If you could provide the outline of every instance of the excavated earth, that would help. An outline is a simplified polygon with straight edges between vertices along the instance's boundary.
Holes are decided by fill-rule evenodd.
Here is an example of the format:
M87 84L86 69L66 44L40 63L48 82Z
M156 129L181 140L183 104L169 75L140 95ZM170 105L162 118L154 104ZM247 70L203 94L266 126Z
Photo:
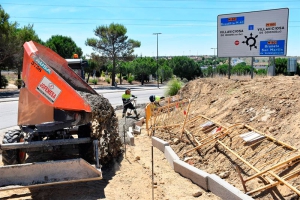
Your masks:
M235 166L240 168L242 177L246 178L255 173L228 150L215 141L197 150L189 151L197 146L195 140L205 142L206 136L210 136L212 129L205 131L198 128L210 119L228 129L228 136L219 138L221 142L237 152L241 156L260 169L265 165L282 161L288 157L299 153L300 141L300 115L298 111L300 107L300 76L292 76L261 77L252 79L248 77L242 77L197 79L186 84L179 92L181 99L191 99L190 109L187 109L188 102L182 105L184 112L196 120L186 123L184 128L190 131L182 133L182 127L184 116L182 110L170 118L164 118L163 122L165 125L176 124L181 126L167 127L155 132L155 136L163 139L168 142L172 148L182 160L206 172L216 174L242 191L244 191ZM210 192L205 191L187 179L174 172L166 160L163 153L154 148L154 190L152 190L151 183L152 174L151 167L151 140L143 125L141 134L135 136L135 146L126 146L124 155L117 158L113 164L103 167L103 180L84 183L78 183L29 189L6 191L0 193L0 199L152 199L152 192L154 192L154 199L211 199L216 200L220 198ZM255 199L300 199L297 195L282 183L276 187L250 195ZM283 148L265 139L248 145L241 141L239 135L248 131L244 124L285 144L290 145L294 150ZM116 114L109 105L102 109L101 114L94 114L96 121L101 121L101 116L106 115L114 121ZM266 184L265 180L256 178L247 183L247 188L251 190L262 186ZM111 122L112 128L97 126L101 130L107 129L113 133L117 132L116 127L116 122ZM297 175L290 183L299 190L300 179ZM290 170L298 170L300 166L295 163ZM118 134L114 134L112 141L118 138ZM99 98L101 102L107 100ZM238 125L230 130L233 125ZM197 117L201 115L207 118Z
M103 163L107 163L121 154L121 150L122 146L119 134L118 118L117 117L114 109L108 100L101 95L102 94L98 95L80 92L80 95L90 104L92 111L92 137L98 139L100 142L100 156L101 154L100 161Z
M183 87L179 93L180 99L191 99L190 107L188 110L188 103L182 104L183 111L169 118L165 117L161 122L161 125L181 124L178 126L161 128L155 132L156 136L168 142L177 155L186 162L200 169L212 174L216 174L228 182L242 191L244 191L242 183L238 173L239 168L244 179L256 173L253 169L245 164L238 156L242 157L257 169L264 170L277 163L284 161L288 158L299 155L300 141L300 103L299 99L300 95L300 76L277 76L275 77L264 77L251 79L247 77L216 78L198 79L190 82ZM254 199L299 199L299 196L293 191L283 184L281 184L276 187L251 194ZM260 139L249 144L241 139L241 134L253 131L274 138L274 140L269 140L265 138ZM266 183L264 179L260 178L256 178L245 184L249 192L265 185ZM228 135L219 138L219 142L213 141L209 141L213 136L213 131L217 128L222 128ZM280 169L277 174L284 175L294 170L300 170L299 159L296 159L296 163L285 169ZM300 173L296 172L299 175L288 181L291 185L299 190L300 188ZM192 121L185 124L185 131L182 133L183 121L183 112L189 115L188 119ZM206 129L200 127L212 120L217 126ZM269 176L271 178L266 180L276 181L276 178ZM282 142L286 147L279 144ZM232 152L236 152L235 156Z

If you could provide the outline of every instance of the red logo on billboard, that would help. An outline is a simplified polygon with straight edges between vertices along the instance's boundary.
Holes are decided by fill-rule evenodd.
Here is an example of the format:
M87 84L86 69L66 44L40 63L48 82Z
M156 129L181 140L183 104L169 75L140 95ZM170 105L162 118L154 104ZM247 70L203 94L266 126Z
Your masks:
M235 45L239 45L239 41L237 40L233 43L235 43Z

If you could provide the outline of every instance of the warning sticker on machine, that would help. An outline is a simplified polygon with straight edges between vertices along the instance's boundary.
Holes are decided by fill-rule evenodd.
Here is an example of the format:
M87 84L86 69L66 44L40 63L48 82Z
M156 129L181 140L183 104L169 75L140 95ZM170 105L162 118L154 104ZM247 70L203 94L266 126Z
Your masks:
M61 89L60 89L50 81L47 77L43 77L42 81L39 84L37 88L37 91L42 94L42 95L52 103L54 103L59 95L61 91Z

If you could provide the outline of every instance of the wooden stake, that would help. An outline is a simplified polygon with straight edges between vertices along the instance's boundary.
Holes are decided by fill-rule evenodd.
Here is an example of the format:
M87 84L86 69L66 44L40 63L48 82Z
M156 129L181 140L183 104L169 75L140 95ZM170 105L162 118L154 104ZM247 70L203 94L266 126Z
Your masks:
M188 108L186 113L182 128L180 138L181 140L184 132L184 128L187 120L190 107L191 103L191 100L189 100Z
M237 171L243 186L245 193L247 192L247 187L246 189L245 183L241 174L240 169L237 165L235 165L236 171Z

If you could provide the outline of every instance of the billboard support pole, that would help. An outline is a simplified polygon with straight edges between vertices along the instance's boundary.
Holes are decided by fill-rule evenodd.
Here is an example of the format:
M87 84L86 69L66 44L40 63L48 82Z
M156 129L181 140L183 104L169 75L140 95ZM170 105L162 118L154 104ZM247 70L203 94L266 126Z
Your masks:
M273 58L273 76L277 75L275 73L276 66L275 57L275 56Z
M229 61L228 65L229 63L228 68L228 79L230 79L231 73L231 57L229 57Z
M275 57L269 57L269 61L268 74L270 76L275 76Z
M253 79L253 72L254 68L253 65L254 61L254 57L251 57L251 79Z

